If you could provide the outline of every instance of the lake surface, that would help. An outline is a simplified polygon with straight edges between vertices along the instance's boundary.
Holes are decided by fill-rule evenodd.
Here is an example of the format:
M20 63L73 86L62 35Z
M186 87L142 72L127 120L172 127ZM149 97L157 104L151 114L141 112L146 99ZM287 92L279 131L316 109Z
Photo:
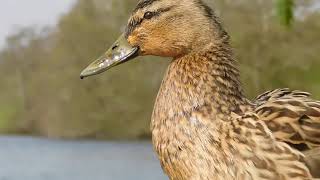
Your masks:
M159 163L153 151L150 143L146 142L127 143L123 142L119 143L115 142L79 141L69 141L51 140L28 137L0 137L0 180L168 180L161 170Z

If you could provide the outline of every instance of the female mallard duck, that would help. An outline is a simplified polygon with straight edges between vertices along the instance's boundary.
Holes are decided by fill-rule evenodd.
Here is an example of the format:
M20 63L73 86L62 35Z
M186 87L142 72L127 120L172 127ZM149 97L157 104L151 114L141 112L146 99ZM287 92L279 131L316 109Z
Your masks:
M305 148L312 149L320 145L320 102L310 99L308 93L284 89L280 89L268 92L260 96L253 102L246 99L243 93L239 78L239 74L229 41L229 37L210 8L200 0L141 0L129 20L125 33L104 55L82 72L82 78L100 73L114 66L134 58L139 55L152 55L173 58L162 83L154 108L151 126L154 148L158 155L164 170L172 180L236 179L313 179L311 174L305 163L304 156L293 147L300 145Z

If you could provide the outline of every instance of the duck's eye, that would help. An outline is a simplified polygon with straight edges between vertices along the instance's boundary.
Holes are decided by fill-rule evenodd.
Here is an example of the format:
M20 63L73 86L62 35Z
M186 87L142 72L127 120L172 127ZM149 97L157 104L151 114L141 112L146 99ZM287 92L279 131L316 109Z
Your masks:
M144 14L144 19L151 19L154 15L155 14L149 11Z

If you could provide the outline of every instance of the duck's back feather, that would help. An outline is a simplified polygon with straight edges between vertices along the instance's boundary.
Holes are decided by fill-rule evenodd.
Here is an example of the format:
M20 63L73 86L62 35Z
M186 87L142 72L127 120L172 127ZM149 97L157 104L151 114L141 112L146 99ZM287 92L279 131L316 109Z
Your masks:
M308 168L305 159L301 153L293 149L288 145L286 143L275 140L271 132L264 123L259 118L255 113L245 113L244 115L234 119L230 122L235 129L232 130L232 132L239 132L241 137L245 137L248 142L244 143L249 147L242 149L241 142L237 145L239 150L243 157L250 157L248 158L254 165L253 169L248 168L247 170L251 175L252 179L311 179L311 175ZM245 149L252 149L251 153L245 151ZM250 134L252 134L252 138L250 138Z
M285 142L297 149L302 151L305 155L306 163L314 177L319 178L320 176L319 170L320 166L320 101L316 101L310 98L310 93L299 91L292 91L288 89L275 89L277 90L269 91L257 97L254 102L255 106L255 111L259 117L259 119L263 121L273 133L274 137L281 141Z
M305 92L299 91L292 91L288 89L278 89L271 91L269 91L257 97L254 102L255 106L255 111L259 117L260 120L264 121L273 134L277 139L288 143L296 147L298 145L304 149L312 149L316 147L320 147L320 101L315 101L310 98L310 94Z

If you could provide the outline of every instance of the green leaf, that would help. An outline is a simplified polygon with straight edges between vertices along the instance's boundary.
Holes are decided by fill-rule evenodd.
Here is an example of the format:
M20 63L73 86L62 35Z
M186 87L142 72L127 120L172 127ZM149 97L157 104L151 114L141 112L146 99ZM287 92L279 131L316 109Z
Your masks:
M277 14L281 23L284 25L290 27L294 19L294 4L293 0L277 0Z

